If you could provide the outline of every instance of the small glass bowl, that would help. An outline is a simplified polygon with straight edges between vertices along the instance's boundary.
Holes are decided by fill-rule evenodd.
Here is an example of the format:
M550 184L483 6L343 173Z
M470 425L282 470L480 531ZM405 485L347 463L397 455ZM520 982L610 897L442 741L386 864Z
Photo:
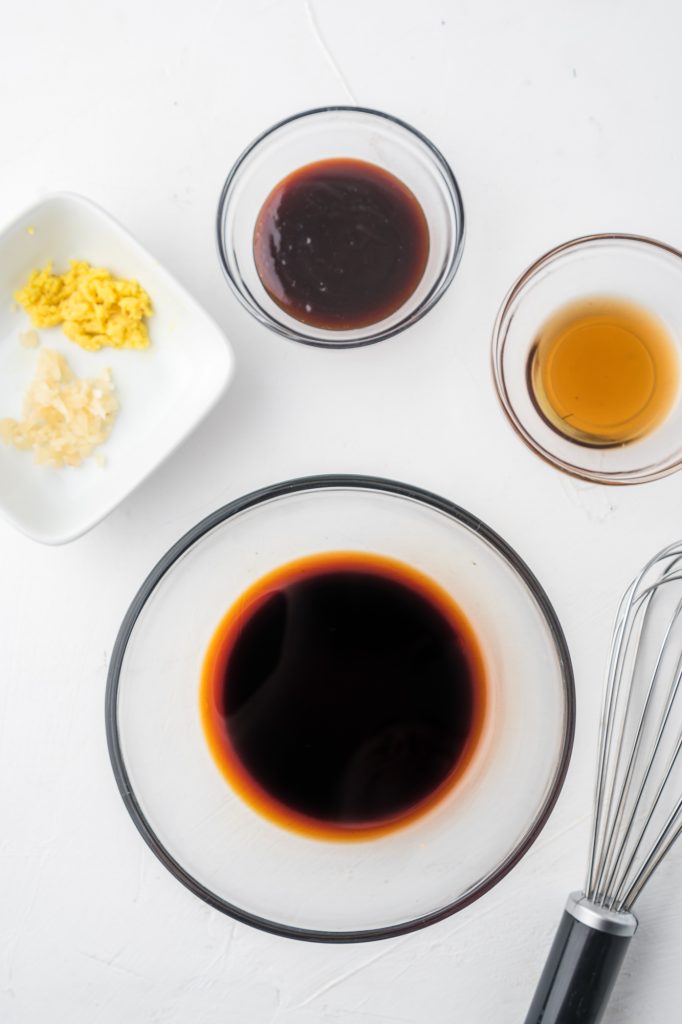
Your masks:
M396 118L374 110L357 107L336 106L315 109L292 116L264 132L242 153L225 181L218 206L217 229L219 256L227 281L241 303L258 321L291 340L324 347L352 347L370 344L395 335L420 320L438 301L452 281L460 261L464 238L464 213L460 192L452 170L438 149L420 132ZM362 160L384 167L409 187L421 205L429 227L430 249L425 273L412 295L389 317L361 328L345 330L327 330L303 323L285 313L270 297L259 279L253 253L254 228L261 207L273 188L290 173L308 164L337 156Z
M530 394L528 379L528 360L540 328L562 305L591 296L608 296L629 300L649 310L665 324L682 360L682 253L663 243L641 236L625 234L599 234L574 239L556 247L532 264L517 280L502 303L493 332L492 349L493 373L500 401L515 430L532 450L561 470L576 477L605 484L631 484L647 482L670 474L682 466L682 388L668 416L656 429L641 438L616 447L600 448L583 445L558 433L541 416Z

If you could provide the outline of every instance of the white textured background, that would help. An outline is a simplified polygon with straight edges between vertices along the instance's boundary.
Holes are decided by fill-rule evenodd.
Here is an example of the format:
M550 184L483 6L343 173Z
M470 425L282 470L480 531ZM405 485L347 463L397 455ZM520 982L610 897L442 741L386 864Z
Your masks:
M522 1019L566 894L583 881L599 692L613 611L626 581L650 554L682 533L682 475L634 489L608 489L571 481L539 462L516 439L496 404L488 367L489 335L499 301L518 271L545 249L571 236L608 229L646 233L682 247L681 8L672 0L496 0L270 0L110 3L36 0L5 5L0 40L0 220L4 222L46 190L79 190L108 208L188 287L230 334L239 360L235 382L226 399L177 454L92 534L62 549L41 548L0 525L0 1021L4 1024L412 1024L513 1024ZM223 919L180 887L146 849L129 820L113 783L105 746L103 707L106 664L120 619L140 581L166 548L201 516L246 490L278 479L317 471L361 471L403 478L441 492L482 516L517 548L545 584L565 627L576 669L579 705L575 752L565 789L547 828L524 862L480 903L437 927L394 941L351 947L320 947L269 937ZM255 325L230 296L218 269L212 225L220 186L234 158L254 135L284 115L328 102L355 102L401 115L432 137L450 160L461 184L470 228L461 269L445 298L420 326L379 347L328 353L287 343ZM608 1024L668 1024L680 1018L682 936L682 848L662 870L639 906L641 924L608 1016Z

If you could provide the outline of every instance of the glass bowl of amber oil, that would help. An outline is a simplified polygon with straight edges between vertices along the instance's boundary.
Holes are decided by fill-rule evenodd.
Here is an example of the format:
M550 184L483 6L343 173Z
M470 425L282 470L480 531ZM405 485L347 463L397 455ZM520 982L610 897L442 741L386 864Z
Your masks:
M606 484L640 484L667 475L682 466L682 253L664 243L636 235L602 234L575 239L558 246L536 261L519 277L502 304L493 332L492 361L498 396L513 427L531 449L553 465L575 477Z
M391 337L419 321L445 293L460 263L464 237L464 212L458 184L444 156L422 133L389 114L358 107L328 107L297 114L265 131L241 155L227 177L218 205L217 228L219 255L226 280L243 306L261 323L288 339L324 347L349 347L369 344Z

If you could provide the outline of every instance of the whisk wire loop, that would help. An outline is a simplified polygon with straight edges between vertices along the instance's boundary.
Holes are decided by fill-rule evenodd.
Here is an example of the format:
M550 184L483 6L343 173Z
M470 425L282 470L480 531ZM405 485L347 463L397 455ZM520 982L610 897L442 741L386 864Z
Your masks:
M682 611L682 600L680 600L664 636L658 653L654 670L651 676L644 705L636 730L636 736L627 766L626 778L619 797L617 812L609 842L610 855L607 859L608 866L604 884L605 891L613 892L618 871L629 839L636 822L639 809L659 752L667 724L680 684L682 668L682 651L679 657L667 696L661 720L658 725L652 749L643 771L637 794L629 809L628 823L623 825L623 815L633 779L637 757L648 719L654 705L655 686L659 680L670 635ZM662 786L645 821L645 826L652 816L663 791ZM623 828L620 843L615 840L618 828ZM629 713L626 708L626 720Z
M618 611L611 645L599 730L599 746L592 831L585 892L589 899L609 910L628 911L667 852L682 832L682 621L682 542L674 543L652 558L627 589Z

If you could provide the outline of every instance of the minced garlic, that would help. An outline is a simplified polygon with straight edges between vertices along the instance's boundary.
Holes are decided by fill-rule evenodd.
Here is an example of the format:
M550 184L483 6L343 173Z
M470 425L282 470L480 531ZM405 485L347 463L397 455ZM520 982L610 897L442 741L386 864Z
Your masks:
M98 350L105 346L120 348L142 349L147 347L150 341L144 318L152 314L151 301L147 293L136 280L115 279L107 269L93 267L85 261L71 261L70 270L61 275L53 275L51 263L41 270L34 270L23 288L16 292L14 298L28 313L35 327L51 327L61 324L64 334L83 348L89 350Z
M22 419L18 421L11 418L0 420L0 439L20 449L33 451L36 463L57 467L77 466L107 439L116 415L118 404L110 372L105 368L97 378L81 379L75 377L63 356L55 351L43 348L38 356L36 374L26 392Z

